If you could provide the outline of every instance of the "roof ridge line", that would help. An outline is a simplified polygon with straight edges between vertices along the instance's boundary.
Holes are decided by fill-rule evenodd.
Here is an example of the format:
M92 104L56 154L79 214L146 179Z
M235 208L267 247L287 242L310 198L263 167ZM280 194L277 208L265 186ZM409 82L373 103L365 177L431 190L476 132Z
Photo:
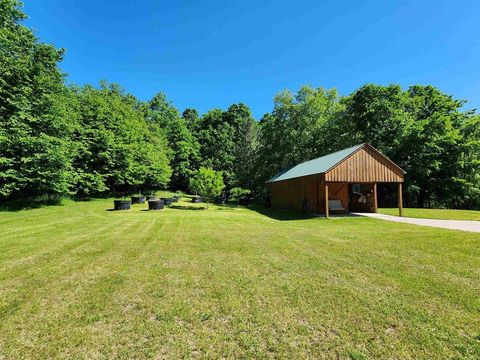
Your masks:
M278 173L265 183L268 183L296 178L310 175L318 173L324 173L332 167L359 150L364 147L368 143L362 143L350 147L309 160L303 162L295 165ZM301 168L310 165L307 163L319 163L315 165L320 168L316 172L312 172L312 169L308 170ZM291 176L284 179L278 179L287 174L297 168L303 169L299 171L300 170L296 169L299 174L292 174ZM342 152L346 153L340 159L336 159L337 154ZM322 160L327 163L322 164Z

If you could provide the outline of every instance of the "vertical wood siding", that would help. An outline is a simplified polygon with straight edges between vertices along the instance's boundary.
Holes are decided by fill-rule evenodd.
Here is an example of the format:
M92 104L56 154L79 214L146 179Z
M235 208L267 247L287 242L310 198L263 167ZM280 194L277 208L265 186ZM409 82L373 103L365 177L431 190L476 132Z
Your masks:
M310 213L319 213L321 214L325 212L324 201L324 187L323 174L308 176L271 183L271 203L273 208L285 209ZM329 200L340 200L344 208L348 210L349 196L347 183L329 183Z
M319 174L308 176L271 183L271 203L274 208L286 209L311 213L316 213L318 210L318 183L323 183L323 174Z
M361 149L340 163L329 171L325 173L325 181L352 182L403 182L404 172L372 148L366 146Z

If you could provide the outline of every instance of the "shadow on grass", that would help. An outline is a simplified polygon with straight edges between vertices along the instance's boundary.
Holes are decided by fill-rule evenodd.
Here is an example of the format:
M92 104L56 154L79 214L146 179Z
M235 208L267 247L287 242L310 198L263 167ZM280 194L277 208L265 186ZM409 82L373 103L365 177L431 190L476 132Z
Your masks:
M16 212L17 211L36 209L48 206L59 206L63 205L65 198L59 197L43 197L39 198L35 198L16 200L7 201L0 204L0 211Z
M207 208L203 206L201 207L197 206L183 205L170 205L169 208L179 210L206 210Z
M263 215L279 221L305 220L310 219L317 218L317 216L312 215L293 211L285 210L274 209L270 208L260 205L255 204L247 207L247 208Z
M232 211L240 208L241 207L227 205L223 204L224 205L215 205L218 207L214 209L216 210L221 211Z
M174 204L167 206L161 210L156 210L142 209L139 211L146 212L150 211L157 212L161 212L168 208L176 210L188 210L193 211L202 210L225 211L231 211L243 209L251 210L275 220L282 221L286 221L305 220L318 218L318 216L293 211L274 209L257 204L252 204L248 206L239 205L229 203L231 204L212 204L208 209L206 204L201 206L185 205L180 205ZM130 210L115 210L111 208L105 211L109 211L126 212ZM345 215L335 215L331 217L349 217L353 215L347 214Z
M168 206L171 208L183 210L208 210L206 209L217 211L230 211L245 208L245 206L227 203L228 204L222 204L210 203L207 208L206 202L205 204L204 202L202 206L180 205L174 205Z

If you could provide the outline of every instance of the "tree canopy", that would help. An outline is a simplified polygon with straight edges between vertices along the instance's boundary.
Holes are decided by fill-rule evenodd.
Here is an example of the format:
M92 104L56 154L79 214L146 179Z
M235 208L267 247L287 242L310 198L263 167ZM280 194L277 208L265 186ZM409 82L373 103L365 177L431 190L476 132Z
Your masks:
M59 194L68 192L72 157L70 150L73 120L65 100L67 92L63 84L63 75L57 65L62 59L63 51L39 41L32 31L20 23L27 17L21 10L19 1L3 0L0 4L0 153L0 195L4 197L14 197L30 195Z
M102 82L99 89L89 86L72 90L78 104L78 120L76 130L73 138L76 148L73 167L75 172L74 181L72 185L73 191L81 195L99 194L106 191L118 192L148 188L161 188L167 185L170 178L171 172L167 155L167 145L163 130L160 126L145 120L141 104L132 96L127 94L118 85Z
M187 122L173 105L167 101L166 97L163 93L159 93L148 102L146 110L146 116L149 122L163 129L164 129L170 150L169 154L172 171L172 175L170 181L170 187L180 190L187 190L190 177L198 167L200 146L197 139L192 135Z
M22 22L26 17L18 0L0 0L0 198L4 200L41 196L72 195L82 197L167 188L188 191L200 176L225 185L225 191L236 196L238 189L245 189L258 198L265 196L265 181L280 171L302 162L363 142L371 144L406 170L405 187L407 205L429 207L480 208L480 117L475 110L465 110L465 101L454 98L431 85L414 85L405 89L398 85L367 84L345 96L340 96L336 90L303 86L296 93L286 90L280 92L273 98L273 110L258 121L254 119L248 106L242 103L231 104L226 110L212 109L203 114L192 108L184 109L182 113L160 91L148 101L141 101L117 84L101 81L99 85L69 86L59 66L65 52L41 41Z

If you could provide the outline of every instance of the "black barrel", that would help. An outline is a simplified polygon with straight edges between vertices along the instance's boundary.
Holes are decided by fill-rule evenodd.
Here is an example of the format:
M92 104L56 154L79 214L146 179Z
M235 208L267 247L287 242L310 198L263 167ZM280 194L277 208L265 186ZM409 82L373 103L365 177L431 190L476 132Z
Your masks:
M152 200L149 200L148 203L149 210L162 210L164 207L164 201L160 199L156 199Z
M201 196L196 196L192 198L192 203L201 203L202 201L202 200Z
M144 204L145 200L145 196L132 196L131 199L132 204Z
M129 210L131 205L131 201L129 200L114 200L114 210Z
M174 196L171 198L173 203L174 201L175 203L178 202L179 198L178 196Z
M165 206L167 206L172 204L172 198L161 198L161 200L163 200Z

